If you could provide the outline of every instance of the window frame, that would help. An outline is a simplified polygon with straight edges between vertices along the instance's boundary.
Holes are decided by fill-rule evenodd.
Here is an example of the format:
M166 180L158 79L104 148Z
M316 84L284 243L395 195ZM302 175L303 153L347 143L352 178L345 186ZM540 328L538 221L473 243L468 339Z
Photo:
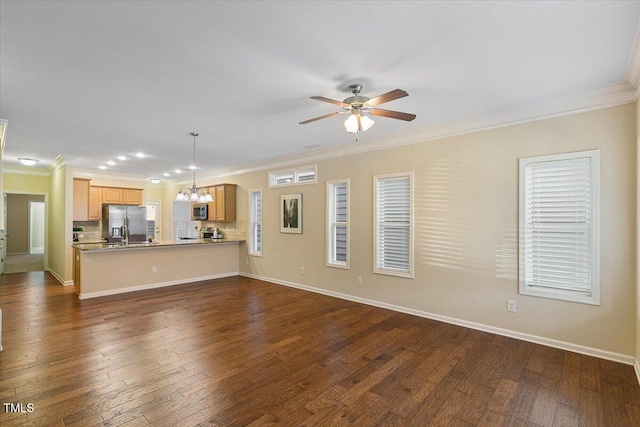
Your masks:
M326 239L326 266L345 269L350 269L350 179L341 179L326 181L326 204L327 208ZM337 186L342 184L346 184L346 222L336 222L335 193ZM337 240L335 231L338 226L342 226L346 227L346 261L340 261L336 259L336 251L335 249Z
M373 176L373 273L413 279L415 263L414 260L414 243L415 239L414 234L415 230L414 223L414 171L404 172L384 174ZM378 183L383 180L392 179L394 178L408 178L409 182L409 220L407 225L409 233L408 258L408 267L407 271L388 268L379 267L378 263L379 241L380 237L378 231L379 220L378 203Z
M316 184L317 182L317 164L312 165L302 166L292 168L268 172L268 178L269 188L275 188L295 186L301 185ZM285 176L291 176L291 182L278 183L279 178ZM313 179L307 180L301 178L307 176L313 173Z
M600 223L601 219L600 202L600 155L599 150L584 151L523 158L519 158L519 251L518 255L519 273L519 294L594 305L600 305ZM527 259L527 237L528 227L526 210L528 198L527 191L527 166L536 163L538 164L572 160L590 158L590 195L589 226L590 288L588 292L578 290L558 289L528 283L526 273L528 268ZM566 232L573 231L567 227Z
M248 190L249 206L249 213L248 217L249 221L249 231L248 254L250 256L262 257L263 241L263 211L264 213L263 204L264 202L262 189ZM257 220L256 204L256 200L255 196L259 194L260 196L260 221ZM256 238L258 233L254 227L255 225L259 225L260 248L256 251Z

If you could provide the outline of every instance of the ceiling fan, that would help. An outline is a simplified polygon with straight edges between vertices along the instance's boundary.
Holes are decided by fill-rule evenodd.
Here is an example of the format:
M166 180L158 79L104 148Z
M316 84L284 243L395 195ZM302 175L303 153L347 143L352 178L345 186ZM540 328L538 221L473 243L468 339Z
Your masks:
M354 95L343 100L343 102L320 96L312 96L311 99L330 103L342 107L344 111L339 111L310 119L301 122L298 124L304 124L339 115L350 114L344 124L347 132L356 133L368 130L375 122L365 114L402 120L407 121L411 121L415 119L416 115L407 113L377 108L378 105L404 97L409 95L406 91L400 89L396 89L378 96L371 99L360 95L362 88L362 84L353 84L348 87Z

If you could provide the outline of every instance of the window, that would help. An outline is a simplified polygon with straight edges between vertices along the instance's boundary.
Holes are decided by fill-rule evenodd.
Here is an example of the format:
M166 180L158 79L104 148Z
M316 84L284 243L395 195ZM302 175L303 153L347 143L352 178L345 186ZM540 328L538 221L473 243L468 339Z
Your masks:
M413 208L412 204L413 186L413 172L405 173L374 176L374 273L378 273L403 277L413 278Z
M327 260L326 265L329 266L349 269L349 180L327 181Z
M249 192L249 222L250 226L249 247L249 255L258 256L262 256L262 190L253 190Z
M304 166L291 169L273 172L269 172L269 188L275 187L306 184L314 184L317 182L316 175L316 165Z
M573 153L520 159L520 200L519 215L520 237L519 268L519 286L521 294L599 305L599 150Z

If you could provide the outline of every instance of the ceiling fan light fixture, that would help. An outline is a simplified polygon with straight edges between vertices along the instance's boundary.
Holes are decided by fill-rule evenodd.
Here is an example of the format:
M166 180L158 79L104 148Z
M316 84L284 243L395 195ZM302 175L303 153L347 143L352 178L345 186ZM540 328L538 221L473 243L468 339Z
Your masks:
M345 120L344 125L347 132L352 133L356 133L365 131L371 128L375 122L370 118L357 113L353 113Z
M362 131L365 131L371 128L375 122L374 120L367 116L360 116L359 118L362 129Z
M357 115L353 114L352 114L345 120L344 124L346 131L350 133L357 133L358 131L359 126L358 119Z

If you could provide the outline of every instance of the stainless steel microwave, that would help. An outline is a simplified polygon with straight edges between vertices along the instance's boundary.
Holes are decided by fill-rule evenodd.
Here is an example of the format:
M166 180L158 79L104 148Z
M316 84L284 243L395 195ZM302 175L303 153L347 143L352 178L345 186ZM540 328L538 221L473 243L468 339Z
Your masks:
M207 220L208 218L208 205L206 204L194 204L192 207L193 220Z

